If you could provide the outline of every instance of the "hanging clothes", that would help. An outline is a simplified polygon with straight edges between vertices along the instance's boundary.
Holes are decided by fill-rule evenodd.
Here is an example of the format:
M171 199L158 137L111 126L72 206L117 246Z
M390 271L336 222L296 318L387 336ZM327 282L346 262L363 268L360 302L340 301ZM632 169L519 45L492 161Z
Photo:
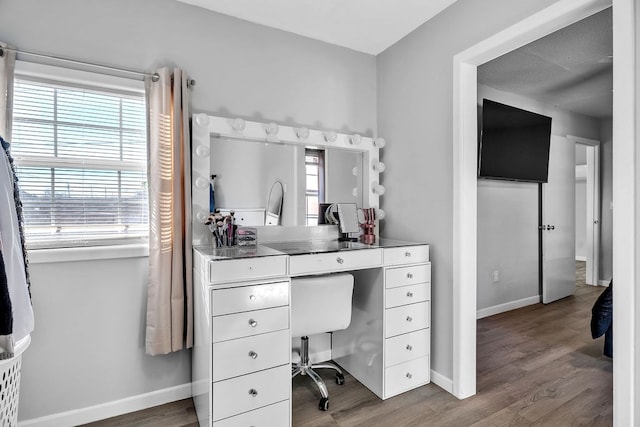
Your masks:
M2 258L2 269L6 278L6 290L9 296L9 304L5 300L0 318L2 331L0 335L0 359L8 358L13 356L13 343L27 336L33 330L34 322L29 285L28 264L22 224L22 206L20 202L16 176L9 150L9 144L0 137L1 148L0 155L0 247ZM4 281L0 274L0 297L4 291Z

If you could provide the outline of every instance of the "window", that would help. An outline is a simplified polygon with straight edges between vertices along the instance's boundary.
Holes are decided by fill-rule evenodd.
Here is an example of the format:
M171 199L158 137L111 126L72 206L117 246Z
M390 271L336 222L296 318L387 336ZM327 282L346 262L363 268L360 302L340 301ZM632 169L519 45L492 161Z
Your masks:
M60 69L27 64L23 73L17 63L14 89L11 152L15 160L23 209L27 244L31 247L57 247L127 243L135 239L145 239L148 235L147 154L146 105L141 82L118 79L119 85L103 83L111 77L99 76L92 80L92 74L66 70L64 78L57 78ZM33 69L47 71L34 73Z
M319 204L324 202L324 150L311 149L307 148L305 152L306 186L305 198L306 204L306 225L318 225L318 220Z

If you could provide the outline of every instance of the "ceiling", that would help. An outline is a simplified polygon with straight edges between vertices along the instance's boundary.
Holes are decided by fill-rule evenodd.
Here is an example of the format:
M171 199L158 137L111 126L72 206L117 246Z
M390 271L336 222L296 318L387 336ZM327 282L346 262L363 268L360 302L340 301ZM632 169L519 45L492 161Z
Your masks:
M598 118L612 117L612 14L610 8L484 64L478 68L478 82L502 91L518 94L563 109ZM267 1L243 0L177 0L182 2L255 23L279 29L373 55L377 55L452 4L457 0L271 0Z
M478 67L478 82L496 89L521 95L567 110L598 118L607 118L612 116L612 91L613 87L612 68L612 14L610 8L603 11L495 59Z
M271 0L267 1L243 0L177 0L182 2L205 8L220 13L255 23L279 29L369 54L377 55L456 1L457 0L373 0Z

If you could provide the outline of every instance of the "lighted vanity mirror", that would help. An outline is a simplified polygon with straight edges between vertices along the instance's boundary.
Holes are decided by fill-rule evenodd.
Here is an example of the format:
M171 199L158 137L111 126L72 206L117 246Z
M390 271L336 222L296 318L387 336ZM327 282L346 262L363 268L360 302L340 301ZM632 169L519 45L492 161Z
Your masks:
M215 174L215 206L223 212L235 211L236 224L262 227L267 220L267 211L271 212L269 198L274 183L280 183L282 192L280 207L279 225L287 228L285 234L290 238L298 233L296 227L317 224L318 207L321 202L326 209L327 203L351 203L361 207L379 209L384 188L379 181L379 173L384 171L384 164L380 162L379 149L385 145L384 139L337 132L215 116L200 113L193 116L191 133L192 139L191 171L192 179L192 243L196 245L212 243L211 233L205 224L210 211L210 177ZM313 234L327 226L318 225L316 231L303 227ZM324 201L316 195L324 194Z
M335 148L319 149L299 145L217 137L211 139L210 156L210 172L216 175L215 186L216 207L224 211L235 210L236 216L243 215L247 218L245 225L277 225L288 226L317 225L318 203L350 203L363 207L362 152ZM318 200L319 194L324 196L324 200ZM261 217L264 213L264 223Z

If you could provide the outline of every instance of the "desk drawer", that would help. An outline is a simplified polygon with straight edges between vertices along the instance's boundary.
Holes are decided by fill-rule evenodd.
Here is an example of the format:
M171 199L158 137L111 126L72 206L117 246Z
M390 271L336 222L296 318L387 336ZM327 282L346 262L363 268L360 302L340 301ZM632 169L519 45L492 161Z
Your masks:
M382 266L382 249L367 249L337 252L302 255L295 255L290 257L290 276L296 276L319 273L354 270Z
M400 265L405 264L426 262L429 261L429 245L418 245L416 246L409 246L393 248L388 248L384 249L384 265Z
M215 421L267 406L290 398L291 380L291 366L287 364L282 366L226 380L213 383L212 419Z
M429 301L418 303L385 310L385 338L387 338L429 327L430 312Z
M430 351L430 329L424 329L410 333L401 335L391 338L385 340L385 368L414 359L429 355Z
M291 343L289 329L276 332L221 342L212 344L212 381L217 381L289 363L291 352Z
M290 410L289 406L290 401L286 400L281 402L235 416L212 423L214 427L246 427L248 426L257 427L290 426L289 418Z
M253 311L213 317L212 322L212 342L218 342L225 341L231 339L246 337L280 330L289 329L289 306L280 307Z
M430 293L431 287L429 283L422 283L415 285L405 286L388 289L385 292L385 308L390 308L430 300Z
M282 276L285 276L287 271L287 256L268 256L266 257L257 257L244 259L222 260L218 260L209 262L209 281L212 283L235 282L248 279L257 279Z
M425 384L429 382L430 376L429 356L425 356L414 360L390 367L385 369L385 399Z
M289 282L272 283L223 289L212 290L213 312L214 316L224 315L234 313L289 305Z
M416 265L404 267L390 268L385 270L385 285L386 289L401 286L411 285L413 284L430 282L431 270L431 264L419 264L421 265Z

